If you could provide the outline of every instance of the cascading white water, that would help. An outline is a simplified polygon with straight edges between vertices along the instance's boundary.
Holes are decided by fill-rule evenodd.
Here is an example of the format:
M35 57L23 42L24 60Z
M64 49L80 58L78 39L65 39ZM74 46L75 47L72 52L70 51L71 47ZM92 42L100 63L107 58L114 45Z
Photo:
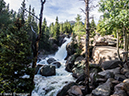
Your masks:
M71 40L71 38L65 38L65 40L67 40L59 49L55 55L55 58L60 61L65 59L65 58L67 55L66 46Z
M74 81L73 77L72 77L71 73L70 73L66 71L65 70L65 61L64 59L67 55L66 46L71 40L71 38L65 38L65 40L67 40L59 49L56 53L55 56L47 56L49 57L44 60L42 60L38 63L42 64L40 63L44 64L45 63L46 65L46 60L50 57L52 57L56 59L56 60L61 62L62 66L61 64L61 67L56 69L56 75L54 76L47 76L49 77L42 76L39 74L35 75L34 82L35 80L35 88L32 93L32 96L56 96L57 92L65 85L69 82Z

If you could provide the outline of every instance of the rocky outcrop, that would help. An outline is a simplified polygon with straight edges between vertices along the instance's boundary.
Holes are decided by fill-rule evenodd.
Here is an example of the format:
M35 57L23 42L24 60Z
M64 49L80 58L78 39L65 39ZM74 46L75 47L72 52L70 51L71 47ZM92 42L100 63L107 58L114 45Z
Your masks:
M40 74L43 76L51 76L56 74L56 71L55 68L56 70L55 66L49 65L43 65L40 71Z
M98 64L102 64L104 61L117 60L118 60L117 51L116 47L108 46L95 46L92 51L92 55L94 62L94 63ZM124 51L122 50L120 50L121 58L123 55L121 53Z
M117 41L116 43L117 39L110 35L104 36L103 37L99 35L96 35L94 38L93 46L109 46L116 47L116 46Z

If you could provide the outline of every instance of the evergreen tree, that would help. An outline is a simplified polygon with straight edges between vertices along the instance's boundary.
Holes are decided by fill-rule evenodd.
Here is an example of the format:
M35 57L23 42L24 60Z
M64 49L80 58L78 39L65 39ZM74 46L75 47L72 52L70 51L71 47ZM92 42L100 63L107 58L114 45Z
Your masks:
M49 30L47 26L47 22L45 17L42 25L42 32L44 32L44 34L42 34L39 45L39 49L43 49L47 51L49 51L50 47L49 40L48 42L49 38Z
M53 37L54 35L54 23L51 23L49 28L50 36Z
M90 27L90 31L89 29L91 37L95 36L96 25L93 17L92 20L89 27Z
M75 18L76 20L76 22L73 28L73 32L74 31L76 35L84 35L85 34L85 30L84 26L81 21L81 17L78 13L77 18Z
M59 26L58 17L56 17L56 20L54 28L54 36L57 41L57 45L58 43L60 33L59 28L60 30Z
M5 1L4 0L0 0L0 29L6 28L6 26L7 26L11 23L12 23L10 18L9 5L7 7Z
M28 58L31 56L31 50L30 43L28 39L28 36L26 31L26 27L18 26L23 24L21 24L22 21L18 19L15 23L15 25L12 24L7 27L7 30L3 30L0 35L0 47L1 45L0 54L0 63L1 61L0 68L0 91L1 93L6 92L10 93L13 92L22 93L26 93L31 92L34 86L30 86L31 82L31 79L29 78L23 78L24 75L28 75L30 77L33 72L34 71L30 68L28 68L28 64L31 63L31 59Z

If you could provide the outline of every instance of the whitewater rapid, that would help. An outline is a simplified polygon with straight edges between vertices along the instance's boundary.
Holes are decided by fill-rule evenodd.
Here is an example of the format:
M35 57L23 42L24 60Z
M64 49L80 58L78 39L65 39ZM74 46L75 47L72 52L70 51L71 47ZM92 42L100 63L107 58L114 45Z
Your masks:
M65 40L67 40L58 50L54 56L51 55L46 58L45 59L40 61L39 64L47 64L46 60L52 57L53 58L54 58L61 63L61 67L56 69L56 75L54 76L50 76L46 77L39 74L36 74L34 78L35 85L35 89L32 92L32 96L56 96L56 94L57 94L59 90L61 90L63 86L70 82L74 81L74 79L71 74L72 73L67 72L65 69L65 65L66 61L64 60L67 55L66 46L71 40L71 38L65 38Z

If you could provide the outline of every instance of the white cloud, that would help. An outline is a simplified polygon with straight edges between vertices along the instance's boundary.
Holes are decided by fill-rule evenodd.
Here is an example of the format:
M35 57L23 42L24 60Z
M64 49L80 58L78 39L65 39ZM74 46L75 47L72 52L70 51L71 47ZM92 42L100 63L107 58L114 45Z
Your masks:
M59 22L62 22L66 20L75 20L75 19L78 13L79 14L82 16L82 20L83 22L85 17L84 15L80 8L84 9L85 8L85 4L84 4L83 0L82 1L78 0L46 0L46 2L44 6L44 16L47 20L48 26L51 22L55 22L55 19L57 15L59 19ZM35 8L36 15L39 16L40 8L40 0L26 0L26 5L27 9L29 5L30 5ZM10 8L15 10L16 12L18 9L18 7L19 9L23 0L5 0L6 2L10 4ZM97 10L93 10L95 11L91 11L90 14L90 15L94 15L95 19L96 19L95 21L97 22L99 18L100 14ZM96 0L93 2L91 2L95 5L98 0Z

